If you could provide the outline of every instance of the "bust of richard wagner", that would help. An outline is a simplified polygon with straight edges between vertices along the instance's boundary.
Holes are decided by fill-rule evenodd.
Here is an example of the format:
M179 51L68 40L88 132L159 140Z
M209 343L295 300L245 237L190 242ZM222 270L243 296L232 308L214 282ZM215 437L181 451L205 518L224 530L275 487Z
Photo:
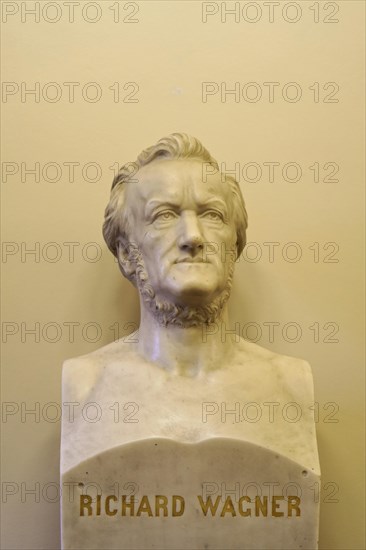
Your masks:
M215 437L239 438L268 448L315 469L317 464L314 423L311 408L314 396L310 366L302 360L276 354L217 328L223 325L230 328L227 309L235 263L246 243L247 215L239 185L233 178L220 175L217 163L197 139L176 132L140 153L135 163L124 165L114 179L110 200L106 210L103 232L108 247L117 258L120 269L138 290L140 299L141 323L133 338L114 342L92 353L66 362L63 371L63 400L81 403L96 402L107 412L115 402L133 404L136 422L125 423L122 431L110 412L93 425L77 418L73 424L63 426L63 453L64 469L70 468L86 457L114 446L151 437L160 437L192 443ZM241 406L252 402L261 415L259 422L234 421L234 414L223 422L222 405L233 411L237 403ZM300 411L298 422L286 422L280 412L290 403L295 403Z

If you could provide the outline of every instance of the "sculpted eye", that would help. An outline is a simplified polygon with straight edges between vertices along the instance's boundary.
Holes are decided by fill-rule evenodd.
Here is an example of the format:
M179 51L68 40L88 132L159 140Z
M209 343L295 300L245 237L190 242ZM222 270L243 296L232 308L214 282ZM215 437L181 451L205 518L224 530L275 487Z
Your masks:
M223 218L222 214L217 211L211 210L206 212L201 216L203 217L210 220L215 221L222 221L223 219Z
M155 216L154 220L165 221L169 221L175 218L176 214L172 211L167 210L165 211L160 212Z

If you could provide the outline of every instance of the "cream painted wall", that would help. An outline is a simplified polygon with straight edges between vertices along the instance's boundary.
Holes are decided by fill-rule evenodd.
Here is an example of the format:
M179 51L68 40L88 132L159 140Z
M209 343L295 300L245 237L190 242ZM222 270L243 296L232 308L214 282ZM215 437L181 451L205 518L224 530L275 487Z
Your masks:
M248 254L238 263L231 309L232 326L264 346L285 354L306 358L312 363L319 414L318 435L322 474L320 549L365 549L363 534L363 425L364 419L363 302L363 153L364 5L363 1L261 3L257 2L142 1L118 2L107 1L74 3L74 22L70 22L72 6L59 2L2 2L3 60L3 206L3 261L2 464L3 493L2 534L4 549L59 549L59 504L57 495L60 421L51 422L60 407L61 364L64 359L89 352L113 340L118 325L120 336L126 336L138 322L138 299L131 286L121 276L101 237L101 225L115 164L134 160L139 151L170 132L182 130L198 137L227 169L237 164L250 218ZM25 171L39 162L40 180ZM202 100L202 86L209 81L212 94ZM272 183L268 178L269 162L277 162ZM238 82L240 97L219 93L233 89ZM39 86L39 99L23 91ZM225 7L239 9L238 15L225 15ZM29 8L39 10L39 22L28 12ZM70 82L75 82L73 103L69 98ZM275 82L273 102L269 98L270 82ZM74 179L69 176L70 163L76 163ZM275 323L273 339L269 337L269 323ZM319 181L315 181L315 163L319 163ZM248 101L257 93L263 96L256 102ZM92 101L96 91L101 94L99 101Z

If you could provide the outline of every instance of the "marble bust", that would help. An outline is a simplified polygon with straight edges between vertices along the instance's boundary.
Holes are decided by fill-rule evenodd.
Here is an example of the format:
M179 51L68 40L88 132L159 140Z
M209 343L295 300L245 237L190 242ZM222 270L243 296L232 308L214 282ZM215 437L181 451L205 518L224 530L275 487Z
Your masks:
M235 264L246 243L247 215L239 184L231 177L220 173L217 162L198 140L185 134L174 133L141 153L135 162L124 165L114 179L109 203L106 209L103 233L108 247L118 260L120 270L138 290L140 300L141 326L130 338L114 342L90 354L66 361L63 368L63 401L95 406L96 421L85 421L85 415L77 414L72 422L63 421L61 470L64 476L92 457L134 443L162 440L192 445L208 441L241 441L297 464L304 475L320 475L312 407L314 399L311 369L305 361L276 354L221 328L229 328L228 305Z

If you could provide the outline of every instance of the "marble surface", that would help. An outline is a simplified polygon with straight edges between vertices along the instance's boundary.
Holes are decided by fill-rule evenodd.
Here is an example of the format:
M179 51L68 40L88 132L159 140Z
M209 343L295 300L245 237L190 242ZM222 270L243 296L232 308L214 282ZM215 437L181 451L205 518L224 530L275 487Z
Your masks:
M236 261L245 246L248 218L239 185L232 177L220 173L217 162L196 138L176 133L163 139L140 154L133 165L122 167L113 182L110 200L106 209L103 233L108 246L117 259L121 271L138 290L140 298L140 326L138 332L87 355L67 361L63 366L62 399L65 406L62 422L61 475L62 487L72 487L79 492L72 501L64 490L62 507L63 549L174 549L245 548L272 549L317 548L318 503L312 501L310 487L319 482L320 475L313 414L314 397L311 370L305 361L275 354L240 338L229 329L228 304ZM205 517L199 498L207 482L228 488L239 483L276 484L275 501L258 503L259 508L266 507L266 515L250 516L245 505L257 506L244 493L234 501L218 499L216 507L224 506L219 516ZM111 487L124 485L124 480L139 488L142 509L131 517L122 514ZM286 514L283 489L289 483L299 489L302 496L289 495L296 507L296 516ZM99 490L94 513L90 495L83 492L90 482ZM185 513L173 507L187 501ZM154 516L152 509L166 511L166 516ZM173 505L169 517L168 504Z
M305 361L273 353L257 345L241 339L235 346L227 364L194 377L178 376L143 359L136 351L137 344L118 341L85 356L67 361L63 369L63 402L76 402L73 417L64 413L62 428L62 456L61 468L64 473L86 459L111 447L151 437L164 437L187 443L194 443L213 437L238 438L267 448L303 465L307 469L319 473L319 466L313 412L313 383L310 367Z
M240 440L215 438L192 444L180 443L168 439L152 438L116 447L88 459L68 471L64 478L69 487L74 487L72 502L68 499L63 500L63 528L62 537L64 550L121 549L128 550L167 549L171 550L226 549L291 550L317 548L318 518L318 504L313 501L315 484L320 481L317 475L283 456L253 444Z
M64 550L89 549L262 549L317 549L319 503L314 502L314 484L321 483L312 406L314 398L310 366L301 360L276 354L241 339L222 368L199 373L198 377L178 376L144 360L136 351L137 343L115 342L86 356L66 361L63 371L63 401L75 403L73 416L64 415L62 426L62 484L69 489L63 493L62 516L62 546ZM255 494L259 492L268 498L268 516L244 517L239 512L239 499L247 494L254 501L241 503L242 512L250 507L255 510ZM121 497L134 494L139 502L145 497L144 511L137 517L138 505L136 501L134 517L122 516ZM153 514L157 494L168 499L167 517L149 516L149 505ZM282 496L300 496L300 516L286 517L288 503ZM213 505L220 496L216 514L205 516L198 496L212 496ZM94 499L99 491L101 516L97 516L96 503L89 503L93 512L88 516L88 501L83 501L85 515L80 516L80 497L90 494ZM186 509L182 516L174 517L170 508L173 495L183 497ZM285 516L272 516L271 496L278 497L278 511ZM105 512L105 499L112 494L108 507L117 514L109 517ZM70 487L74 488L73 502L70 502ZM225 500L231 493L232 503Z

